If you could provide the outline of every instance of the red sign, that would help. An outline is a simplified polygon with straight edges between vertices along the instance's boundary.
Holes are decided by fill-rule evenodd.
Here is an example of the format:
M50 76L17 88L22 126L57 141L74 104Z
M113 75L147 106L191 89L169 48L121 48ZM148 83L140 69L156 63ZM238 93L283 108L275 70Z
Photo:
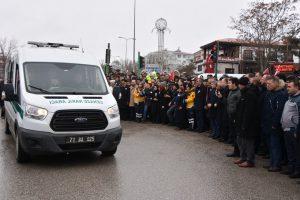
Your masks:
M291 72L295 71L295 66L293 65L275 65L275 68L277 72Z
M219 59L219 61L232 62L238 62L239 60L239 58L226 57L220 56Z

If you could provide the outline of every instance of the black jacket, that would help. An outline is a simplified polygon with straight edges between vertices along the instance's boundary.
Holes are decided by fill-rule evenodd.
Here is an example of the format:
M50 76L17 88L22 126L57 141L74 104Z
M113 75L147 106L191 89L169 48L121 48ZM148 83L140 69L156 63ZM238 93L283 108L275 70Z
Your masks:
M168 94L166 90L161 90L163 91L159 91L158 96L158 100L160 107L160 109L165 109L165 111L168 107L168 105L170 101L171 97L170 98L165 96Z
M237 90L231 90L228 95L227 102L227 110L228 114L230 117L231 118L235 119L236 117L236 115L237 105L240 99L241 95L241 93L239 89L235 89Z
M196 110L204 110L204 108L206 104L206 87L203 85L200 86L195 88L195 97L194 106Z
M157 103L158 105L158 101L159 91L157 90L152 89L150 93L151 95L151 103Z
M118 104L119 104L122 97L121 91L121 87L118 85L116 85L113 89L113 95L115 98Z
M258 97L252 89L248 87L247 87L239 91L241 91L241 97L237 105L237 116L236 120L237 126L237 132L238 136L245 138L253 138L258 136L259 132L259 110Z
M272 127L279 129L281 128L281 118L285 103L288 99L288 96L284 90L278 90L274 91L267 91L266 95L264 97L262 120L263 126Z
M221 88L220 92L222 96L221 98L218 98L218 102L217 119L218 120L220 124L224 124L227 123L228 118L227 107L227 98L229 93L229 89L227 87L225 88Z
M130 98L130 88L128 87L121 87L121 96L120 103L120 107L122 107L127 108L125 107L129 106Z
M217 114L219 113L217 113L219 106L219 100L217 96L216 95L216 91L217 93L216 89L210 89L208 96L207 103L207 104L211 104L212 105L209 109L208 107L208 117L212 119L213 119L217 118Z
M145 88L143 91L143 93L142 93L145 98L145 103L148 105L150 105L152 101L153 97L153 93L152 89Z

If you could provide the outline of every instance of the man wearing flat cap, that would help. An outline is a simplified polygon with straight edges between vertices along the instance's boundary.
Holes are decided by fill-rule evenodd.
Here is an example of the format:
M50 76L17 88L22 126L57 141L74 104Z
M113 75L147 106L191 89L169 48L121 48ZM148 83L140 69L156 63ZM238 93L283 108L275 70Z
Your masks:
M241 97L238 103L237 108L237 122L236 120L237 126L237 141L240 151L240 159L234 162L240 167L247 168L255 166L255 141L258 136L259 131L259 112L257 112L258 108L258 97L249 87L249 80L246 76L239 79L239 88L241 92Z

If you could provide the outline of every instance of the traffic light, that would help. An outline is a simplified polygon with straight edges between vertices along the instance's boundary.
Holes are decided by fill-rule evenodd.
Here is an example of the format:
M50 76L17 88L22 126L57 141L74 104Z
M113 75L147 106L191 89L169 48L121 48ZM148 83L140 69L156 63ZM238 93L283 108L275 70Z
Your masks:
M111 51L110 47L110 43L108 43L108 48L106 50L105 62L108 66L110 63Z
M141 69L145 69L145 57L141 56L139 56L139 68Z

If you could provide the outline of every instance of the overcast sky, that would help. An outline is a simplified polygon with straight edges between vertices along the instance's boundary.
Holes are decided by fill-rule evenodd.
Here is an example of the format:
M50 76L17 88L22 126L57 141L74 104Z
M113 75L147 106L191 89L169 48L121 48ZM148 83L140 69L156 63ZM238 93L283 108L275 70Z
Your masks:
M7 37L16 39L21 44L28 40L41 41L63 42L74 44L79 44L81 39L85 50L102 59L105 57L105 49L109 41L111 43L112 53L112 59L124 58L125 52L125 41L117 38L118 36L133 37L133 0L0 0L0 37ZM165 40L165 47L170 50L176 50L179 46L182 51L193 53L199 50L200 46L216 39L235 37L235 32L229 29L230 21L230 16L237 16L240 10L247 7L249 0L141 0L137 0L137 13L136 50L144 54L157 50L157 37L156 32L151 33L156 20L161 17L165 18L172 33L166 33ZM132 60L132 40L128 44L128 57Z

